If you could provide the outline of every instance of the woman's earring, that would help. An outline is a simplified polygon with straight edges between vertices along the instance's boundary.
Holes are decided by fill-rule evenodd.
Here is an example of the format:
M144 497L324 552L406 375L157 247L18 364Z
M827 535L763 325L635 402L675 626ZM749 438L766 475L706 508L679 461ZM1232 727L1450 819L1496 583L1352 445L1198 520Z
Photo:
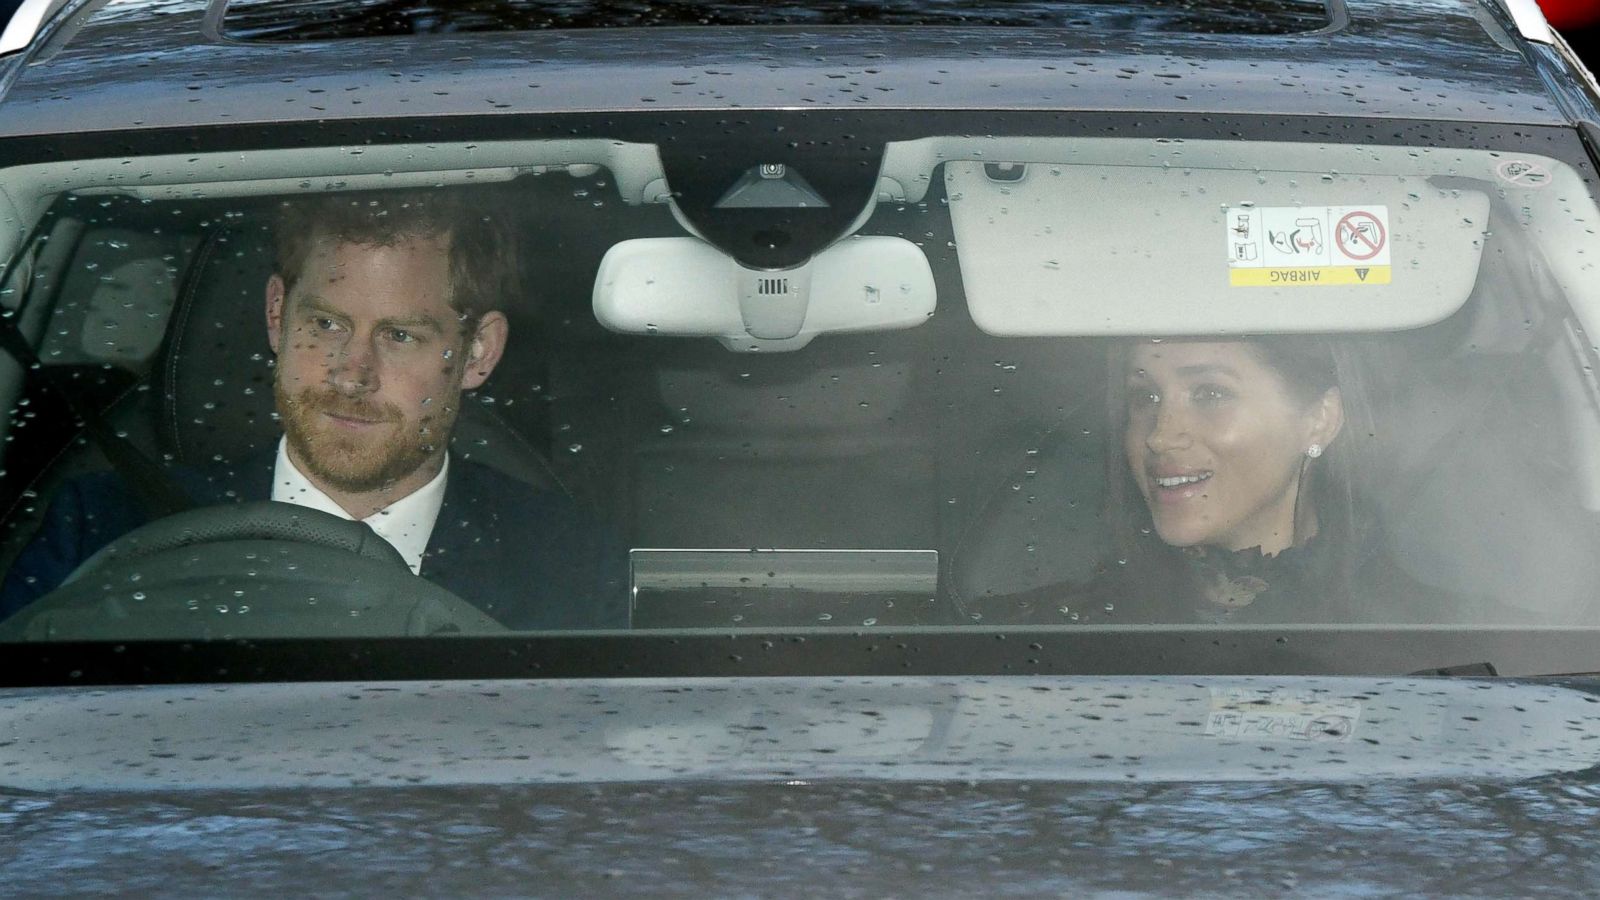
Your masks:
M1320 457L1323 452L1323 448L1320 444L1314 443L1309 446L1305 452L1306 456L1313 459Z

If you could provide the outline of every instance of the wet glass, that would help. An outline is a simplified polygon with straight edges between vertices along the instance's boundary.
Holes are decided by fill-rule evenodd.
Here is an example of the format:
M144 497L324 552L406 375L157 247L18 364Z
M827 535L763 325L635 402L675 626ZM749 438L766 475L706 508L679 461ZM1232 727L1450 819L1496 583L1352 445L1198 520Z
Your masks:
M8 330L25 344L7 378L6 563L11 569L8 639L499 634L593 629L698 632L1001 628L1085 630L1131 626L1548 626L1593 624L1594 510L1600 508L1589 291L1580 274L1595 209L1576 170L1557 157L1496 150L1155 139L946 136L889 143L882 166L904 193L880 198L855 234L782 279L750 282L758 302L811 304L789 332L757 329L735 283L698 273L674 296L671 248L699 247L638 169L596 153L579 163L495 171L491 185L452 175L421 192L498 219L515 269L498 289L504 351L479 372L482 317L404 313L408 291L454 283L445 268L418 269L346 303L336 278L321 286L277 326L272 299L280 208L306 193L137 198L70 189L56 196L7 271ZM451 467L442 485L480 483L468 501L448 492L438 515L386 532L387 505L368 509L382 545L291 510L285 519L176 525L160 566L128 547L41 601L96 550L146 520L163 520L173 483L202 511L269 498L281 436L299 420L289 380L350 434L391 420ZM932 292L926 313L885 313L916 293L907 281L848 286L884 259L831 264L855 242L876 240L924 263ZM635 241L660 250L636 327L611 316L602 265ZM63 528L118 523L44 584L33 546ZM398 502L425 482L402 456L386 482ZM122 519L92 506L105 491L119 492ZM365 265L365 252L324 259L331 271ZM315 530L312 550L290 547L289 530ZM213 527L231 544L185 543ZM310 460L313 485L342 484ZM359 207L384 193L334 194ZM475 141L460 153L503 152Z

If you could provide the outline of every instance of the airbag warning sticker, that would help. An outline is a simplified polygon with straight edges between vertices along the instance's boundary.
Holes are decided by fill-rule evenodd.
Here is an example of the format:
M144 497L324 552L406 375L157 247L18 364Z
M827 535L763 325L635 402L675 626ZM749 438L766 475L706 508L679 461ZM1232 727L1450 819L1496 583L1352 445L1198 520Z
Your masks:
M1231 286L1299 287L1304 286L1389 284L1390 280L1389 221L1385 205L1350 207L1233 207L1225 209Z

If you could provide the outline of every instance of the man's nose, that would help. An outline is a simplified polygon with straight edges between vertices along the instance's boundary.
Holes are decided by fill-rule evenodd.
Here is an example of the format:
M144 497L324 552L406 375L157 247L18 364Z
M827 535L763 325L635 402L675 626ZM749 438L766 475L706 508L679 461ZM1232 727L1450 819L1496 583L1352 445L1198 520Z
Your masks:
M1188 446L1191 440L1188 418L1177 404L1162 401L1157 407L1156 414L1144 441L1148 449L1158 454Z
M370 342L358 336L353 336L334 351L327 377L330 384L341 392L349 394L369 392L377 388L378 382L376 354Z

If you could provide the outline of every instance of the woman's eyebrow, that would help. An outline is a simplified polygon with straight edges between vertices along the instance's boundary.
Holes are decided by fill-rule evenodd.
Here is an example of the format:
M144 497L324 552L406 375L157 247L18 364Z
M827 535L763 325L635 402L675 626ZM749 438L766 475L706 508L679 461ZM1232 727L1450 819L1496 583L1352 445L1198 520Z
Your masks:
M1207 363L1179 367L1176 371L1178 375L1187 377L1219 374L1239 378L1237 371L1224 364Z

